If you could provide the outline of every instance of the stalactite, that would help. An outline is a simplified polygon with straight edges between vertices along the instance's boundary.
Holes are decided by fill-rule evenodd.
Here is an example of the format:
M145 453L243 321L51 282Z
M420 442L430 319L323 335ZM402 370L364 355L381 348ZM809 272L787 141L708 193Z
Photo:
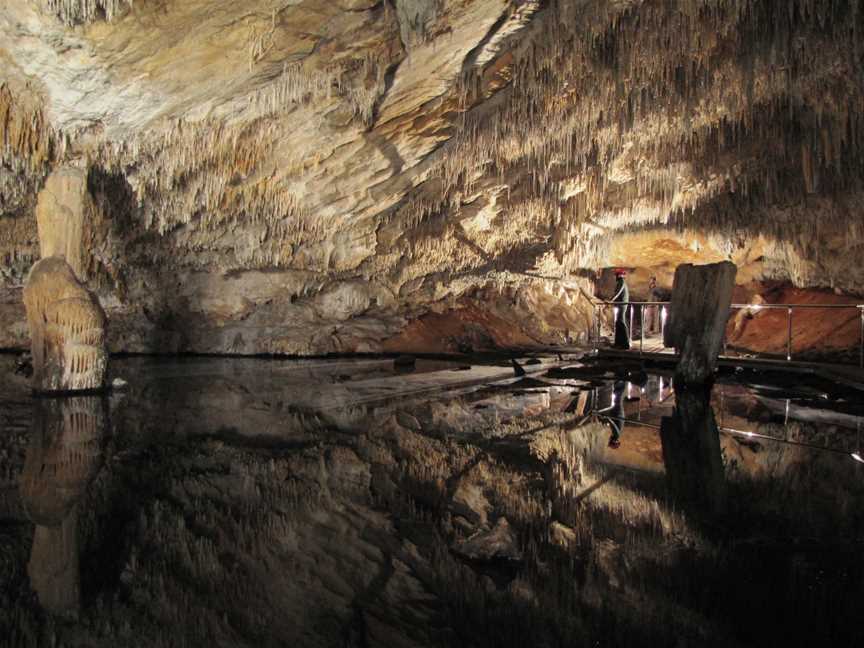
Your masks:
M729 189L731 185L707 181L679 185L675 179L685 162L696 161L693 172L709 179L729 156L760 146L731 178L745 196L772 169L790 166L789 149L797 149L803 192L795 184L772 182L772 201L801 193L857 189L859 174L848 174L848 166L862 168L861 139L843 113L852 105L857 115L864 106L861 84L846 84L846 77L856 77L855 67L843 73L849 62L850 12L857 28L861 17L848 3L805 0L787 3L749 0L710 1L649 2L620 9L604 3L553 3L547 16L548 38L514 50L512 92L496 113L481 110L465 115L461 130L435 169L445 188L437 207L443 209L454 195L474 191L477 177L508 177L526 170L532 176L534 194L555 193L554 185L574 175L588 177L588 213L601 214L608 227L665 221L672 211L689 212ZM616 189L608 171L629 147L640 166L635 182ZM474 80L463 75L459 103L470 109ZM813 74L812 56L837 62L829 72ZM794 47L806 37L807 48Z
M45 0L47 10L56 15L66 25L73 26L77 24L88 23L103 18L110 22L120 15L129 7L133 6L135 0Z

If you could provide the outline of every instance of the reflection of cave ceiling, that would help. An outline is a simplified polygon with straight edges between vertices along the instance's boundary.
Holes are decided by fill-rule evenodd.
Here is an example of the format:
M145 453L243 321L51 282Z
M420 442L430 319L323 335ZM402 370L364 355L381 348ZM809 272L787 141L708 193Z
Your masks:
M157 345L141 331L171 329L170 320L201 312L212 326L225 327L283 302L313 300L296 325L351 322L353 339L384 339L412 316L492 283L501 290L545 292L572 301L568 286L525 276L562 277L610 263L657 265L679 261L679 249L694 249L693 259L728 258L759 265L747 275L786 278L799 284L864 289L864 270L850 271L843 260L859 246L862 117L861 10L856 0L199 0L8 0L0 5L0 134L3 176L0 180L0 250L6 287L16 285L37 251L33 213L39 189L53 168L69 165L89 168L90 188L104 209L104 227L93 252L108 310L130 322L123 344L133 349ZM148 293L176 284L197 286L158 305ZM340 346L309 337L296 351ZM360 316L375 315L376 334L357 329ZM274 312L258 328L285 324L286 314ZM246 337L241 350L263 350ZM641 251L629 259L624 239Z

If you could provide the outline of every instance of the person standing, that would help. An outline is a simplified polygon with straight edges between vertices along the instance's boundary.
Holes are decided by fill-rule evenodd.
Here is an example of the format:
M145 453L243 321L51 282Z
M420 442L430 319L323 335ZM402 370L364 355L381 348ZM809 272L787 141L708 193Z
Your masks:
M627 321L627 317L629 309L629 289L625 281L626 271L620 268L615 270L616 281L615 290L615 294L611 301L615 304L615 336L614 347L622 349L630 349L630 334Z
M642 324L647 335L650 336L660 332L660 306L653 303L646 306L644 312L644 320ZM648 285L648 302L655 302L659 301L659 292L657 288L657 281L656 276L651 276Z

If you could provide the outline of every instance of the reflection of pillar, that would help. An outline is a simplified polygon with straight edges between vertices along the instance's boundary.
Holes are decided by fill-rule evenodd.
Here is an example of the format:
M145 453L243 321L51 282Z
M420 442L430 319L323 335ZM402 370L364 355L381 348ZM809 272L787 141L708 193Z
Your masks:
M80 604L80 576L77 534L78 512L74 508L59 526L36 526L28 569L32 589L37 593L41 606L54 614L75 614Z
M719 439L719 433L710 403L710 390L677 390L674 416L662 418L661 429L662 448L668 486L673 497L684 507L711 515L722 512L725 508L726 486Z
M28 570L31 584L44 608L55 614L76 613L80 600L80 577L77 534L78 502L83 496L89 483L98 471L102 458L102 440L106 422L106 402L93 396L61 399L40 399L36 401L31 439L21 477L20 491L27 515L36 525Z

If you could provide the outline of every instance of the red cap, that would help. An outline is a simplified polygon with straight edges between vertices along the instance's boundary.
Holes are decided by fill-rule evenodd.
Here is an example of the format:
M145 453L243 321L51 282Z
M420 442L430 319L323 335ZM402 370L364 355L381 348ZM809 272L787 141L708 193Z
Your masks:
M614 271L615 276L626 276L627 272L625 269L621 268L616 268Z

